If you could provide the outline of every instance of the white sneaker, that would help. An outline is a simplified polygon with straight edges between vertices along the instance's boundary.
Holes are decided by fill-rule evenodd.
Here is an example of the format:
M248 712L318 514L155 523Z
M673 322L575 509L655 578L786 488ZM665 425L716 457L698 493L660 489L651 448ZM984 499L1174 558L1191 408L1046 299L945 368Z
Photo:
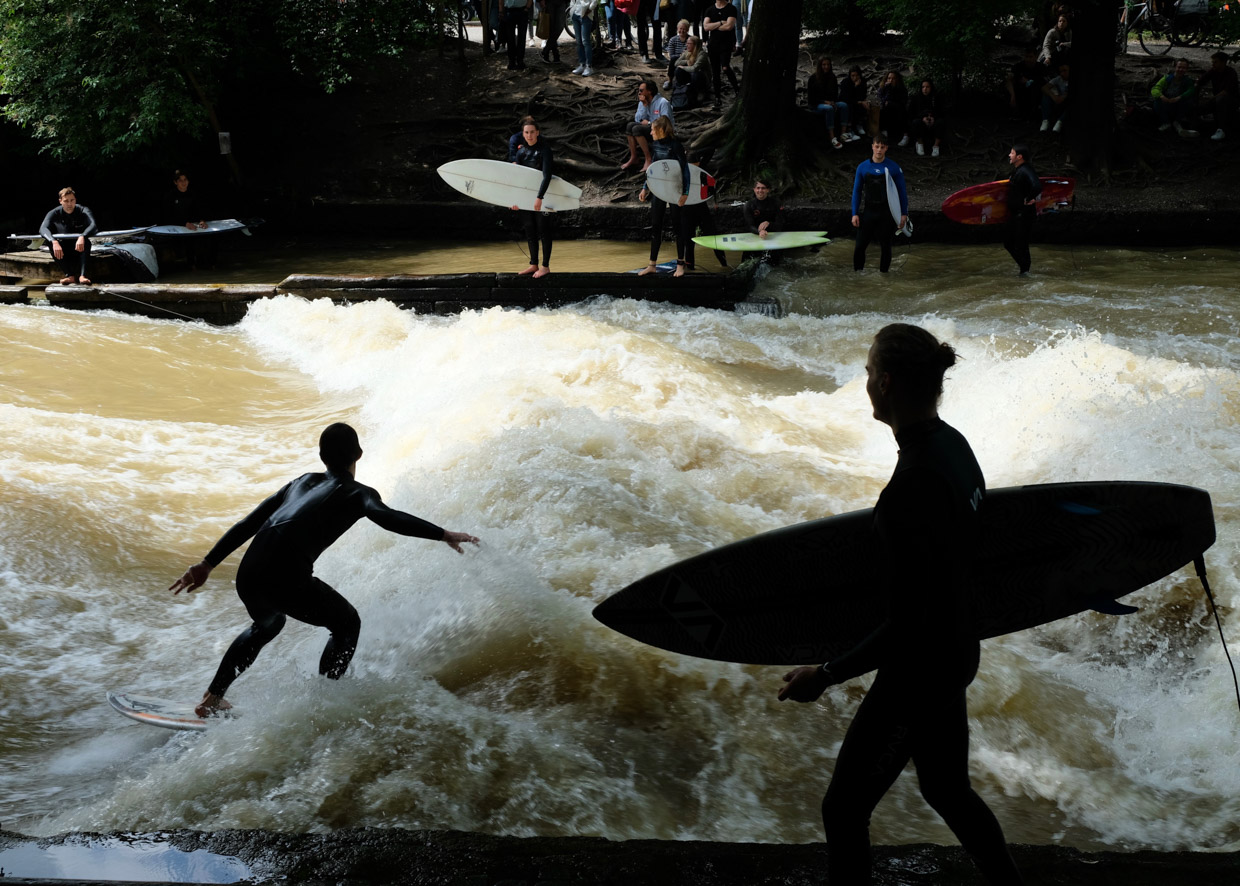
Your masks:
M937 144L931 148L931 156L935 158L940 157L940 148Z
M1223 129L1219 128L1211 137L1211 139L1216 141L1220 141L1225 139L1225 134Z
M900 140L897 144L897 146L902 148L908 146L910 139L906 133ZM919 145L920 148L920 142Z
M587 77L592 76L594 72L590 66L585 66L581 73L582 75Z
M672 81L668 80L663 82L662 86L662 90L666 91L671 89L671 82Z
M1195 130L1181 127L1178 130L1179 135L1184 138L1195 138L1199 136L1199 132Z
M583 64L573 69L572 73L578 75L582 74L585 69L585 65Z
M1049 130L1050 125L1049 120L1044 119L1041 123L1039 132L1045 132Z
M1172 127L1172 123L1162 123L1158 128L1158 132L1164 132L1169 131Z
M1056 121L1052 129L1053 132L1057 133L1061 132L1063 124L1062 119Z
M915 146L916 154L920 157L925 155L924 145L919 141Z

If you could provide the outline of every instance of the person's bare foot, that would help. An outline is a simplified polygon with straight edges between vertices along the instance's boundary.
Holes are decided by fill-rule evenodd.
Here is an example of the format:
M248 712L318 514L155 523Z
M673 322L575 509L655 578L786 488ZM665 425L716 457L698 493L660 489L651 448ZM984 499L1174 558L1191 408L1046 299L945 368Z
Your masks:
M638 272L638 276L644 276L657 273L657 264L652 261L644 268Z
M535 275L538 270L538 265L532 264L519 273L518 276L526 276Z
M629 169L636 161L636 157L632 155L629 159L620 165L620 169L625 170Z
M677 266L673 274L674 277L683 277L686 272L686 266L684 261L677 260Z
M644 163L641 170L644 174L652 164L652 160L648 159Z
M78 283L84 286L88 286L92 285L90 280L86 277L82 277L78 278Z
M539 279L546 276L550 274L550 269L546 266L541 266L533 275L533 279Z
M77 283L77 278L72 276L65 276L59 281L60 285L71 285Z
M206 718L214 716L223 711L231 709L232 705L221 696L216 695L208 691L204 695L202 701L194 708L195 712L199 717Z

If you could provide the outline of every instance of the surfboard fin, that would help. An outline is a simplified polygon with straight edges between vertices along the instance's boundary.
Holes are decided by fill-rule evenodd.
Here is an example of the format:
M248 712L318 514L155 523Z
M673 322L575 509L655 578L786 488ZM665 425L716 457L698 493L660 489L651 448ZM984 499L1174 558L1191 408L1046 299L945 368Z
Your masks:
M1117 616L1131 614L1138 612L1139 608L1122 603L1115 599L1099 596L1088 599L1087 604L1090 609L1099 613Z

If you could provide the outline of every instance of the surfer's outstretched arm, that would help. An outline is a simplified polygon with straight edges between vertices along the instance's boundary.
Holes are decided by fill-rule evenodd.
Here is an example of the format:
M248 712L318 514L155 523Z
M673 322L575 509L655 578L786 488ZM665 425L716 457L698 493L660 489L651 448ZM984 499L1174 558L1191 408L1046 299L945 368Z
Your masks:
M188 568L185 573L167 588L177 595L183 590L189 593L202 586L206 581L213 567L204 560Z

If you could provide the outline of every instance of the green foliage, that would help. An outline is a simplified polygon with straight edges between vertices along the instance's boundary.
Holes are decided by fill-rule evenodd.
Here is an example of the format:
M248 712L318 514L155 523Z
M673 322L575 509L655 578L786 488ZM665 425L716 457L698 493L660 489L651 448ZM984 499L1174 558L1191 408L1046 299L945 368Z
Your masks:
M224 55L220 31L203 25L210 0L176 3L157 0L121 0L112 3L89 0L57 3L35 0L0 0L0 90L9 96L4 115L28 128L59 158L97 159L127 153L155 140L201 128L205 121L199 98L186 84L196 62Z
M823 34L830 33L838 37L846 36L853 41L870 39L881 33L882 29L876 21L863 6L864 0L804 0L802 23L806 30Z
M1028 0L974 0L968 3L960 3L955 0L858 0L874 17L887 23L887 27L904 33L906 47L912 51L918 76L930 76L943 83L958 84L966 71L984 67L989 49L995 41L999 22L1027 13L1032 5Z
M438 9L445 9L444 3L435 4L428 0L280 0L267 5L272 10L281 44L287 50L292 69L311 78L329 93L350 80L358 65L380 56L395 57L408 47L421 44L437 34ZM441 22L444 28L451 30L455 24L455 4L446 4L454 18Z
M100 163L179 136L209 133L214 108L227 82L257 91L272 88L265 75L296 72L330 93L350 80L353 72L380 56L392 56L436 33L437 12L455 5L427 0L0 0L0 94L7 100L2 114L25 128L56 158ZM245 83L247 71L255 82Z

